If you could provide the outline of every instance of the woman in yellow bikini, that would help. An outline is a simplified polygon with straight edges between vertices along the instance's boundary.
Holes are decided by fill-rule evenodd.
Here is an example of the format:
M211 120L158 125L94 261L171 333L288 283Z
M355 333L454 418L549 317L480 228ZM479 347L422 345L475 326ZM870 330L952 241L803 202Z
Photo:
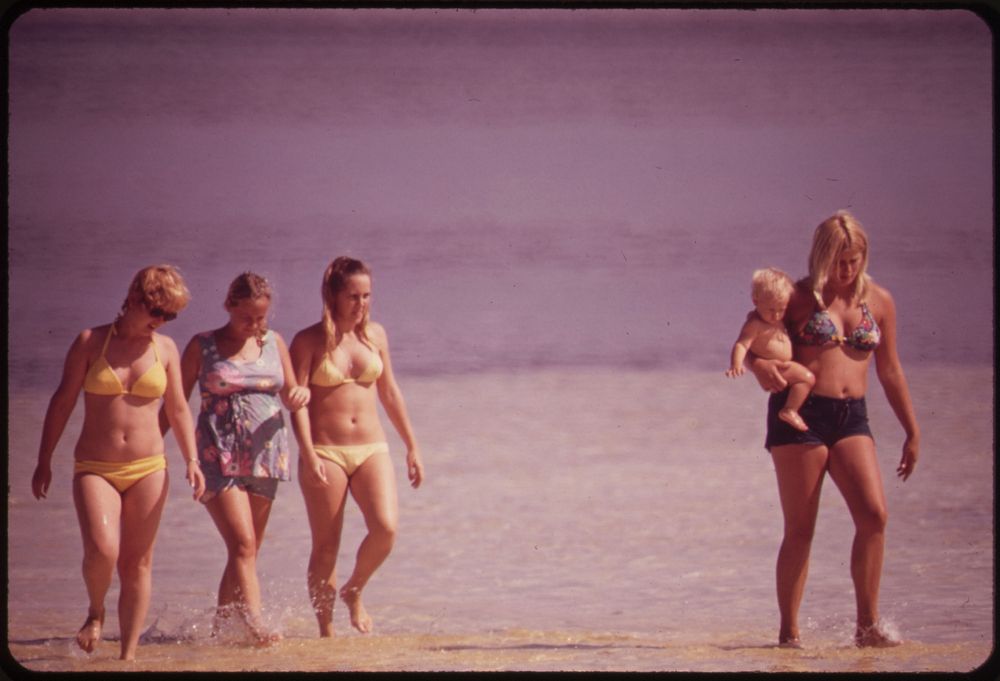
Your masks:
M397 525L397 500L394 475L386 437L377 413L377 398L407 448L406 462L409 481L415 489L423 480L423 464L399 388L393 376L386 333L382 326L369 320L371 272L362 261L340 256L326 270L322 284L323 320L297 333L289 350L298 381L311 387L308 411L314 452L300 452L300 479L312 535L312 549L308 566L307 582L321 637L333 636L332 617L336 594L335 564L339 548L348 489L363 513L368 532L358 549L354 571L338 592L349 609L351 624L363 634L372 631L372 621L362 603L361 591L392 549Z
M116 565L121 583L118 612L121 633L120 660L134 660L139 637L150 602L152 556L158 525L167 496L168 481L164 442L157 422L161 398L186 463L186 477L197 500L204 491L204 479L198 467L192 419L181 389L180 358L173 340L155 331L184 308L191 297L178 271L169 265L145 267L135 275L120 313L113 323L85 330L73 342L65 361L62 378L46 412L32 488L35 498L45 498L52 479L51 459L82 388L84 392L84 422L74 453L73 495L84 544L83 573L89 597L89 613L75 640L84 651L93 652L101 638L105 612L104 602Z

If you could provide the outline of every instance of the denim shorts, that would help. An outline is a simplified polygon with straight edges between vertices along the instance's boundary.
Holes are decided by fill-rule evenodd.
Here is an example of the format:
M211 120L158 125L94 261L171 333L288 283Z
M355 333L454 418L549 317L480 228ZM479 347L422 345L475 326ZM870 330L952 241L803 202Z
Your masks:
M223 476L218 473L218 464L203 467L206 484L205 494L201 498L202 503L206 503L222 492L234 486L248 493L267 498L273 501L276 497L279 479L275 478L248 476Z
M779 393L771 394L768 404L767 429L765 448L769 450L775 446L794 444L832 446L841 439L852 436L861 435L874 439L869 426L865 398L834 398L810 394L798 413L810 428L806 431L799 431L778 417L778 412L784 407L788 394L787 389Z

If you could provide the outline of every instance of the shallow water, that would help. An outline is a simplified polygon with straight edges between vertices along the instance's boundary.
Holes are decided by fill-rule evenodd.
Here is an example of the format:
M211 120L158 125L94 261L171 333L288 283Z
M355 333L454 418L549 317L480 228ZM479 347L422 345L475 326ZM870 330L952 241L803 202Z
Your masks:
M259 564L267 619L287 640L265 653L215 646L208 636L225 551L205 511L190 500L180 478L179 455L170 443L174 479L157 549L154 597L139 668L234 669L251 662L260 669L666 669L939 670L966 671L985 661L992 644L993 588L991 369L937 367L908 372L924 432L923 458L916 474L904 485L893 476L902 434L881 394L869 399L891 514L881 600L885 622L908 643L895 651L857 651L851 646L854 598L846 564L853 530L844 503L831 483L825 488L802 615L805 651L774 650L777 622L772 573L781 529L772 465L761 445L766 397L749 378L735 383L718 372L563 371L410 379L404 384L428 463L428 484L416 492L400 484L401 524L397 545L365 593L378 632L367 640L351 631L342 605L334 616L342 641L317 642L304 584L309 538L301 496L293 482L280 490ZM10 640L15 657L33 669L106 668L117 647L109 643L89 661L70 644L86 604L77 567L81 552L69 492L70 445L60 445L56 478L49 500L37 503L28 496L32 456L11 461L10 534ZM30 448L38 432L42 402L14 402L11 415L13 452ZM339 565L348 570L363 529L354 505L350 505ZM608 398L599 409L588 391L599 384ZM962 401L934 402L937 394L963 394ZM401 447L392 439L400 479ZM108 632L116 635L116 620L109 610Z

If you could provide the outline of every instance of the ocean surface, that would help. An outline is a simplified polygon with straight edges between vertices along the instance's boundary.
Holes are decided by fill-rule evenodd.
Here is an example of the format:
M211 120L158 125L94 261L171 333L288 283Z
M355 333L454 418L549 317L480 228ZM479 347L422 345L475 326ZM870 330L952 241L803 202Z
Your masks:
M260 559L265 615L287 638L266 652L220 644L206 635L225 550L204 509L189 500L172 438L172 488L156 554L153 602L137 669L422 670L968 671L986 662L994 643L992 145L989 29L964 11L759 10L239 10L35 9L11 26L8 251L8 644L14 659L32 670L119 670L114 640L88 658L71 643L86 608L78 531L70 497L70 460L83 409L78 407L56 451L56 477L48 500L35 502L29 488L44 411L75 333L114 318L136 269L160 261L180 266L194 295L188 309L163 329L182 346L193 333L225 323L222 301L230 280L247 268L269 276L277 290L271 325L287 338L319 318L321 272L337 254L360 256L374 269L373 315L389 332L395 366L428 467L428 483L416 492L400 484L401 526L396 549L366 591L377 632L368 638L352 633L340 608L336 641L317 641L303 583L310 539L297 484L282 486ZM777 650L773 569L781 528L773 468L762 446L766 396L752 378L724 379L729 350L748 308L750 272L770 264L802 277L814 225L841 207L854 211L872 238L870 272L897 300L899 349L923 432L923 459L908 483L894 479L903 435L871 371L869 402L890 512L881 614L907 644L887 652L852 648L854 598L847 567L852 528L844 503L831 483L824 492L803 612L805 651ZM364 529L352 505L339 565L347 569ZM107 633L116 635L112 588Z

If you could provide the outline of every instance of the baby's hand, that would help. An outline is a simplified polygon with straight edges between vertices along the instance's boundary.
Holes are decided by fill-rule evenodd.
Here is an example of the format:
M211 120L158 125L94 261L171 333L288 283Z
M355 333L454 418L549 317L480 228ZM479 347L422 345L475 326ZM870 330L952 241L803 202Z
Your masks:
M736 367L732 367L725 372L725 375L728 377L735 378L743 375L745 370L743 366L738 366Z

